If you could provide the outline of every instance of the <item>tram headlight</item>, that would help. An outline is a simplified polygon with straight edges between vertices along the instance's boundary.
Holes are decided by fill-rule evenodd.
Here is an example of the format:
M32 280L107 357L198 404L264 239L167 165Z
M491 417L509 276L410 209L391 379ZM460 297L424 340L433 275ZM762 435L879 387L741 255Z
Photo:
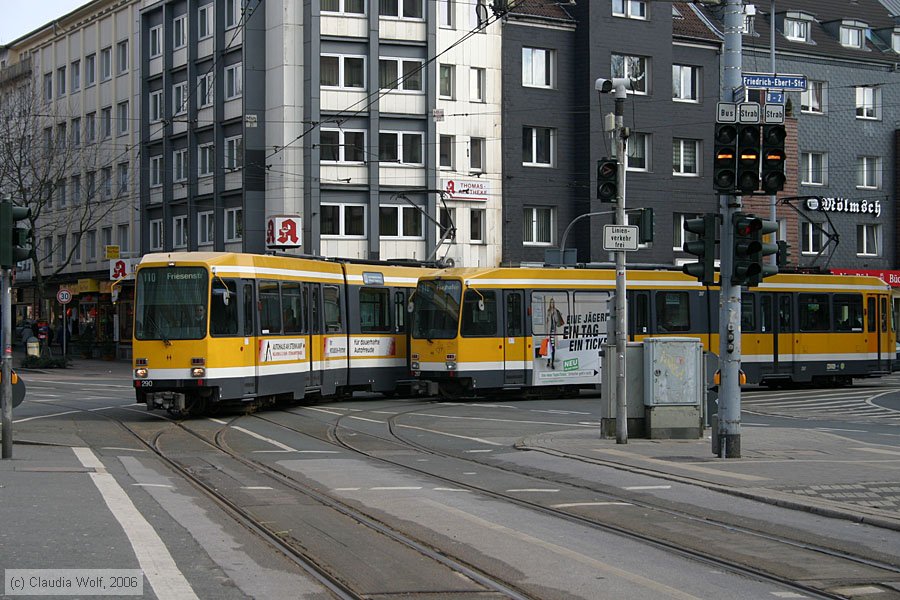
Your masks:
M411 361L411 370L415 370L416 371L420 370L420 365L419 361L415 360L417 361Z
M456 361L455 361L447 360L449 361L445 361L445 364L446 370L450 371L454 371L457 369L457 365Z
M138 379L144 379L148 377L148 369L145 367L141 367L134 370L134 377Z
M205 377L205 368L203 367L195 367L191 369L191 376L195 378L200 378Z

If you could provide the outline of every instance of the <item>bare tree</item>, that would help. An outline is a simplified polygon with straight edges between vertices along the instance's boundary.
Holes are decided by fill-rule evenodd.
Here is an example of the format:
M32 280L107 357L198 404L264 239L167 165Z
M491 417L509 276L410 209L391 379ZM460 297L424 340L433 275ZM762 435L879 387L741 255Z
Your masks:
M31 251L33 279L39 301L47 298L47 286L68 271L74 259L79 260L82 236L100 225L114 222L117 212L133 210L135 199L134 191L136 148L113 144L119 115L112 114L113 107L83 115L78 104L60 99L53 100L47 87L52 81L40 83L29 75L12 81L0 82L0 192L9 195L15 205L31 208L30 225L34 235Z

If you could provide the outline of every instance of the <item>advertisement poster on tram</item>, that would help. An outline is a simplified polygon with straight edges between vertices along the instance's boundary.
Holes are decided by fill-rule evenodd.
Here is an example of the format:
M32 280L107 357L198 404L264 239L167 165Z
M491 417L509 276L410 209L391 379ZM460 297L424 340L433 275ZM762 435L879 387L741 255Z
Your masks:
M535 385L599 384L601 375L600 353L607 338L607 325L609 317L608 302L611 294L607 292L554 291L550 292L532 292L532 328L535 353L533 364L533 381Z

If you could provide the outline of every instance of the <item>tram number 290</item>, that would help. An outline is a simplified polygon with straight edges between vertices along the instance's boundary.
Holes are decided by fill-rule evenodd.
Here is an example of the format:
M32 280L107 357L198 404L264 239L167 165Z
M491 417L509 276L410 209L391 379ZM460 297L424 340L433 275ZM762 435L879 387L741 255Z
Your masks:
M153 381L151 380L140 380L140 387L144 388L145 387L152 387L153 385Z

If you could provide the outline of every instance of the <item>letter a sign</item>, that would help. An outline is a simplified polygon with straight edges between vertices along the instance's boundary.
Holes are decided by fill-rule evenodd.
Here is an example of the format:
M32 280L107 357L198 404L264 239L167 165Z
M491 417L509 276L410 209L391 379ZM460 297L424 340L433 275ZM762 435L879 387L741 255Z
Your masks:
M294 248L302 247L302 220L300 216L292 215L278 215L269 217L267 222L266 245L271 248L279 249Z

